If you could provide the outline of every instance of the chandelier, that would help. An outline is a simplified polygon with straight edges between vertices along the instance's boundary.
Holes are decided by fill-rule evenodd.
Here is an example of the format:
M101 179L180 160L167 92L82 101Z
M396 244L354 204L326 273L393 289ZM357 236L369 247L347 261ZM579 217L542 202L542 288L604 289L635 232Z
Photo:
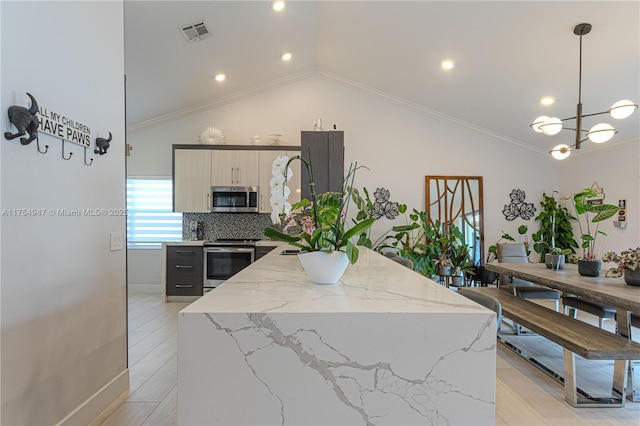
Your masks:
M608 123L600 123L593 126L587 131L582 128L582 122L583 118L604 114L608 114L615 119L623 119L629 117L639 107L630 100L622 100L615 103L606 111L589 114L582 114L581 90L582 72L582 36L587 34L591 31L592 25L587 23L583 23L576 26L572 32L580 37L578 102L575 116L563 119L553 117L541 116L535 119L530 126L534 131L548 135L554 135L558 133L563 129L575 131L575 143L571 146L564 144L560 144L555 147L549 152L555 159L560 160L566 159L571 153L573 148L580 149L581 143L589 140L595 143L603 143L609 141L618 131ZM575 119L575 128L564 127L564 123ZM584 132L587 136L582 138Z

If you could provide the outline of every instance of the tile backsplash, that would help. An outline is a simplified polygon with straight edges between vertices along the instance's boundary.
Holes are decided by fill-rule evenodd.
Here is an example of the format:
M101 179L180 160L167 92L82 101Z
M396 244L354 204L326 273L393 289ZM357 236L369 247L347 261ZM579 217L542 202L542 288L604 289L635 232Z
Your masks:
M272 225L270 214L250 213L183 213L183 239L188 240L192 239L191 230L191 222L196 221L203 222L204 226L204 240L210 240L227 238L244 239L261 239L265 238L262 232L264 228Z

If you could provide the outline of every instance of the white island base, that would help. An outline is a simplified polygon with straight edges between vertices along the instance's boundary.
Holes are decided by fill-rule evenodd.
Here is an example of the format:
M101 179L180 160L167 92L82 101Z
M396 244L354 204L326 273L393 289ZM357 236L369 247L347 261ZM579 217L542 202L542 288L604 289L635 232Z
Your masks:
M496 368L496 318L494 313L374 252L363 249L358 263L350 266L338 285L315 285L308 279L296 257L279 255L279 248L180 312L178 336L178 425L327 425L494 424Z

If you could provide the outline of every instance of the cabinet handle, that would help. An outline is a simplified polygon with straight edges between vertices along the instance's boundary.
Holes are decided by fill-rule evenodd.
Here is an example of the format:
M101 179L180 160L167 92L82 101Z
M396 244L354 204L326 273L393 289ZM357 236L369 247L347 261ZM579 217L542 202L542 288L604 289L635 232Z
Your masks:
M237 182L239 185L240 181L240 170L241 169L237 168Z
M186 285L180 284L176 284L175 288L193 288L193 285Z
M180 250L176 250L176 253L186 254L187 253L193 254L194 252L195 251Z
M194 267L193 265L175 265L176 269L190 269Z
M211 212L211 208L212 208L210 200L210 193L207 193L206 196L206 210L209 212Z
M231 171L231 182L233 185L234 181L234 169L232 166Z

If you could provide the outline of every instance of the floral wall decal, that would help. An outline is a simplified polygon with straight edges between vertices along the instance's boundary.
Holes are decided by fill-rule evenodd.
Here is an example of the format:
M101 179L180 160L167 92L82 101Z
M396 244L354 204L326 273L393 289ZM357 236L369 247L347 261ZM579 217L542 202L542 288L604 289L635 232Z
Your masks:
M536 209L533 203L526 203L525 200L526 195L525 192L519 189L513 189L510 195L511 203L505 206L502 212L507 221L512 221L519 217L525 220L529 220L534 217Z
M389 219L394 219L399 215L398 208L398 203L389 201L390 197L390 191L384 188L377 188L374 194L375 201L374 202L374 210L372 215L376 220L384 216Z

